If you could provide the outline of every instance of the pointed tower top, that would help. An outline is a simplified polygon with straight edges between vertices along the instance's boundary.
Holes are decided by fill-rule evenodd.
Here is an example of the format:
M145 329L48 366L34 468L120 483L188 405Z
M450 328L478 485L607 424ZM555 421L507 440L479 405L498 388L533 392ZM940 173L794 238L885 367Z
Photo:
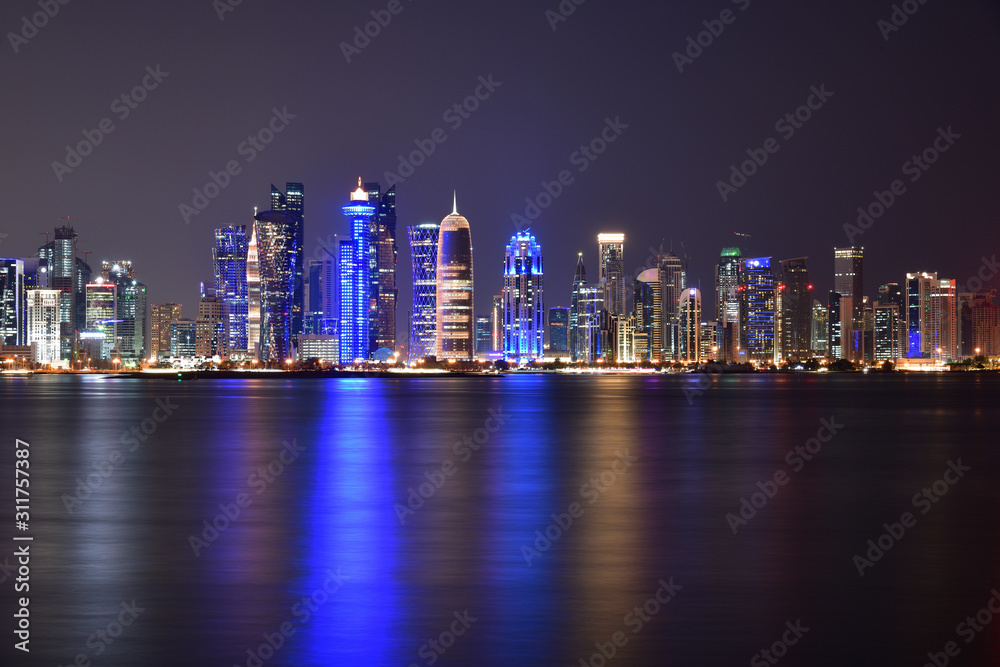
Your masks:
M458 215L457 206L457 191L453 191L453 215Z
M362 180L359 175L358 182L358 188L352 193L351 197L351 201L368 201L368 196L367 192L363 189L362 184Z

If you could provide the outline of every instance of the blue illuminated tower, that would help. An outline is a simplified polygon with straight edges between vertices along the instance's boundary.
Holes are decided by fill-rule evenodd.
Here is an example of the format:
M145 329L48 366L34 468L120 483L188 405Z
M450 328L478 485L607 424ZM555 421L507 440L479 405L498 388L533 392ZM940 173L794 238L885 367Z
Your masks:
M745 352L747 360L770 363L774 361L776 349L776 334L780 329L776 328L776 313L778 302L776 278L772 270L770 257L744 259L741 274L740 294L741 336L741 353Z
M246 225L234 225L215 229L215 244L213 248L213 267L216 296L228 306L229 328L230 339L228 346L230 350L248 350L248 298L247 261L249 246L249 238Z
M341 241L339 246L340 282L340 310L339 359L341 364L351 364L357 359L369 359L370 308L369 253L371 219L377 208L369 202L369 195L362 187L360 178L358 187L352 194L350 203L342 207L343 212L350 222L350 240Z
M407 227L411 253L413 302L411 315L408 360L412 361L436 354L436 273L440 225L435 222Z
M304 188L302 183L287 182L284 194L272 184L271 189L271 207L273 211L286 213L292 220L289 232L291 237L289 266L292 276L292 283L289 304L289 328L293 347L303 330L304 302L303 262L304 240Z
M514 234L506 248L506 255L504 267L503 304L504 309L503 324L504 343L503 350L505 359L518 363L543 357L544 335L543 276L543 263L540 244L527 230Z
M291 315L294 290L294 258L296 246L296 221L294 217L279 211L267 211L255 215L254 239L256 243L258 256L260 300L259 313L259 358L266 363L281 364L289 357L294 346Z

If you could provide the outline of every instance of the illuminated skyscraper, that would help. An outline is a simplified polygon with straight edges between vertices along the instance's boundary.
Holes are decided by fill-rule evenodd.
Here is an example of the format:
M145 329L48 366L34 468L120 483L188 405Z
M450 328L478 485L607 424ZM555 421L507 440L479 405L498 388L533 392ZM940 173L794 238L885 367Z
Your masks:
M571 339L571 352L573 360L588 363L595 363L607 350L601 332L601 320L604 309L603 286L588 286L582 252L579 253L571 299L570 329Z
M450 359L473 359L474 351L473 252L470 226L467 219L457 213L457 199L453 206L453 212L442 220L438 244L437 279L436 355L439 361Z
M503 299L504 303L504 340L503 351L505 359L518 363L543 357L544 335L543 272L543 262L540 245L528 231L514 233L507 246L504 267Z
M548 350L551 354L560 353L564 353L569 352L568 339L570 316L570 309L566 307L553 307L548 309L548 324L547 329L550 341Z
M662 359L663 347L663 328L662 323L663 311L661 295L662 289L658 268L651 268L640 273L634 284L634 292L633 296L636 321L635 327L637 336L643 337L644 341L636 344L636 357L638 361L646 360L657 362Z
M102 277L104 281L113 283L116 289L116 338L113 344L124 364L137 365L146 357L147 344L146 339L148 332L148 315L146 299L146 286L136 280L132 262L128 260L102 261Z
M60 360L59 290L27 290L27 345L35 345L34 362L41 364L50 364Z
M398 295L396 276L398 249L396 238L396 195L394 185L384 195L378 182L364 184L369 203L377 209L370 221L369 269L370 297L369 355L379 348L396 349L396 306Z
M811 348L815 355L820 356L825 356L829 350L829 326L828 309L819 300L814 300L812 309L811 332Z
M497 294L492 297L490 316L491 326L491 352L502 352L504 341L504 307L502 294Z
M436 355L436 271L440 225L435 223L426 223L407 228L411 254L412 276L412 302L409 361Z
M169 326L170 336L170 356L180 358L188 358L196 355L196 321L188 319L179 319L171 322Z
M776 348L776 308L778 303L776 279L772 271L770 256L743 260L740 289L741 335L741 349L746 355L746 360L753 360L762 363L770 363L774 361Z
M26 345L26 320L24 310L25 299L24 284L24 262L19 259L0 259L0 345L21 346Z
M476 354L478 358L484 358L491 352L492 344L491 317L477 317L475 326L476 332Z
M229 334L228 349L235 351L248 351L248 325L249 311L247 269L247 259L249 247L246 225L234 225L215 229L215 244L213 248L213 261L214 283L216 297L226 304L229 318L228 327Z
M251 235L248 243L247 264L247 352L256 359L260 359L261 305L261 286L259 253L256 230L257 226L255 222L251 228Z
M844 298L839 293L830 291L827 312L827 317L829 332L827 337L828 341L828 356L836 360L845 358L843 346L843 337L844 331L842 325L845 315L849 317L849 309L844 309Z
M679 306L682 293L686 286L686 268L683 261L671 252L659 257L659 275L661 283L661 300L663 311L661 319L663 342L663 360L678 359L680 352Z
M182 319L182 306L173 302L164 304L155 304L151 306L150 347L150 357L157 358L170 355L170 322Z
M258 256L260 283L260 359L266 363L283 364L291 355L293 345L292 326L292 305L294 294L296 243L295 239L297 220L291 215L276 211L267 211L255 215L255 232ZM248 294L250 289L248 268Z
M105 282L100 276L95 282L86 285L86 319L85 332L93 334L100 334L104 337L101 347L101 359L107 360L112 358L112 353L117 351L115 345L117 338L117 319L116 288L114 282Z
M304 232L304 188L302 184L288 182L284 194L273 185L271 187L271 210L287 214L292 220L281 222L289 227L282 235L286 237L283 242L289 255L288 261L282 263L288 265L287 271L291 274L289 293L287 301L289 338L288 346L293 348L299 334L303 332L304 299L303 264Z
M336 283L333 259L313 259L308 262L305 277L305 333L313 335L331 335L335 334L337 315L335 308L335 297Z
M683 362L701 362L701 326L702 304L700 289L692 288L687 288L682 293L680 305L680 331L681 335L680 348L680 357Z
M212 296L206 296L199 304L198 316L196 320L195 347L196 355L206 357L218 356L224 358L230 354L228 345L230 341L228 304L220 298Z
M781 328L780 349L782 357L801 360L811 356L812 286L809 281L809 273L805 257L781 261L781 284L783 288L781 296Z
M874 359L877 363L900 358L900 331L901 327L900 310L896 303L879 303L874 305Z
M856 336L854 331L864 331L863 310L863 266L864 248L854 246L846 248L835 248L835 262L834 291L851 300L850 323L849 332L846 327L843 335L845 339L855 340ZM844 358L855 360L852 355L847 352L854 347L843 344Z
M626 311L626 295L624 271L623 250L625 238L624 234L618 233L603 233L598 235L600 270L599 278L603 291L603 296L605 308L611 316L624 315Z
M737 328L740 320L739 305L739 292L741 259L742 255L740 247L724 247L720 254L720 260L716 267L715 283L716 293L716 318L722 323L734 323Z
M351 195L351 202L341 208L350 222L350 240L341 240L339 246L340 292L339 343L341 364L351 364L358 359L370 359L371 291L369 266L370 257L371 219L377 208L369 202L369 194L363 189L359 178L358 187Z

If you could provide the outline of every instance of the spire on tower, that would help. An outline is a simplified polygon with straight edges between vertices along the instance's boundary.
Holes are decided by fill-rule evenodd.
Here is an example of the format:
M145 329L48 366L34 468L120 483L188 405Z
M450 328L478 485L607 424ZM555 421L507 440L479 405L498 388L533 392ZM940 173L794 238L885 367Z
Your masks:
M458 215L457 206L457 191L453 191L453 213L454 215Z

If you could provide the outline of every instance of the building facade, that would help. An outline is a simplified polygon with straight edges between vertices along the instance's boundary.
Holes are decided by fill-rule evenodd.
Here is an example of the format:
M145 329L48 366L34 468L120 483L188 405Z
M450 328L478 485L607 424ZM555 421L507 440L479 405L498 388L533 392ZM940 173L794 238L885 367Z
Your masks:
M410 349L408 355L408 361L436 355L436 280L438 245L440 225L435 223L426 223L407 227L411 258L412 280L412 308L410 320Z
M506 247L502 294L504 307L503 324L504 334L503 353L506 360L520 363L543 357L544 330L543 263L541 247L528 231L514 233Z
M215 296L226 304L229 320L228 326L229 336L228 348L233 351L250 351L248 326L249 318L248 276L247 265L250 239L245 225L233 225L216 229L213 250L213 265Z
M475 352L473 268L473 252L469 220L457 213L457 200L453 205L453 212L441 221L439 237L436 282L436 355L438 360L471 360Z

